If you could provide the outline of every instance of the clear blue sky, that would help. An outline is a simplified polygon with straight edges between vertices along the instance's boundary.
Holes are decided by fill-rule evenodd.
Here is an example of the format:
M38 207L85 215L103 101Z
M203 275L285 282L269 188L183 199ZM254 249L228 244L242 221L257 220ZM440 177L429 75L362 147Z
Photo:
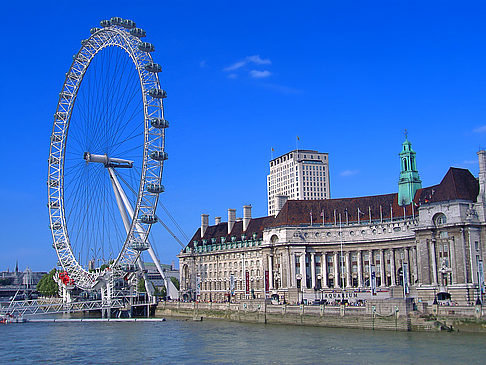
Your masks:
M9 2L2 5L2 46L0 61L0 89L2 177L0 181L1 237L0 269L13 268L17 258L23 270L27 264L35 270L49 270L57 260L52 249L46 205L46 179L49 138L58 96L72 59L92 26L98 26L100 20L116 16L132 19L148 32L147 40L156 45L155 60L163 65L162 83L169 96L165 104L166 118L171 122L166 141L170 159L165 165L163 202L190 237L199 224L201 212L226 219L228 208L236 208L241 217L243 204L253 204L253 216L266 216L266 178L272 146L277 156L295 148L296 136L300 137L299 147L330 153L331 196L335 198L396 192L399 169L398 157L405 127L417 153L417 162L424 187L438 183L450 166L469 168L477 176L477 150L486 144L486 7L484 2L452 1L243 1L175 1L61 2ZM158 227L155 231L155 244L163 262L171 262L179 250L179 245Z

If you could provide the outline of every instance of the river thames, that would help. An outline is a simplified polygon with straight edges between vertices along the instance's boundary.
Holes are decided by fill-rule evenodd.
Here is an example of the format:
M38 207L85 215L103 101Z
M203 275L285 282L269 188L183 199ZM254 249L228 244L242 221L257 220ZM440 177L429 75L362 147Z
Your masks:
M170 319L165 322L99 322L39 323L10 324L0 326L0 363L36 364L40 363L59 364L117 364L121 363L142 364L182 363L187 364L235 363L240 364L254 363L273 364L380 364L401 363L420 364L485 363L486 349L486 335L459 333L416 333L339 329L273 325L246 324L218 321L196 322Z

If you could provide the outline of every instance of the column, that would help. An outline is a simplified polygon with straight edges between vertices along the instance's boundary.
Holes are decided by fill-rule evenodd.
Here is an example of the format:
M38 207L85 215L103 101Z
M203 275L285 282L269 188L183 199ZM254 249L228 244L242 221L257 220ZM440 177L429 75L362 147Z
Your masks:
M437 273L436 253L435 248L435 240L431 240L429 246L429 253L431 258L432 268L431 266L432 272L432 277L433 281L432 283L433 285L437 285L438 282Z
M407 280L409 284L407 285L411 286L412 284L411 275L411 271L410 254L410 247L406 247L405 249L404 247L405 253L405 259L408 266L408 275Z
M300 255L300 260L301 286L303 288L307 288L306 273L306 272L305 253L305 252Z
M412 246L412 257L413 263L414 275L413 279L414 285L419 283L418 280L418 275L417 256L417 249L415 245L413 248Z
M371 273L371 266L373 263L373 250L369 250L368 254L369 260L368 259L369 265L369 286L371 289L371 280L372 282ZM376 273L376 270L375 271Z
M273 289L273 257L270 255L268 255L268 266L269 288L270 290Z
M323 252L321 256L321 268L322 282L322 286L323 288L327 288L328 287L327 282L328 269L327 264L327 256L325 252Z
M315 265L315 253L311 253L311 285L313 289L316 288L316 282Z
M457 269L456 259L455 250L455 241L453 237L452 239L448 240L449 249L450 255L450 266L452 270L452 284L457 284L457 279L456 275Z
M339 288L340 287L339 272L339 262L338 251L334 252L334 263L333 261L334 267L334 286L335 288Z
M295 288L297 287L296 276L297 273L294 273L296 266L296 260L295 253L290 253L291 261L290 270L289 270L291 278L291 285L294 289Z
M350 257L350 253L348 250L345 254L346 264L346 287L348 288L352 287L351 278L352 277L351 272Z
M363 283L362 266L362 254L360 250L358 250L357 252L357 256L358 274L358 287L363 287Z
M390 252L391 270L391 286L396 286L396 278L395 259L395 252L393 248L389 250L391 251Z
M386 285L386 281L385 264L385 260L384 249L381 249L380 252L380 278L381 284L380 282L380 287L385 287Z

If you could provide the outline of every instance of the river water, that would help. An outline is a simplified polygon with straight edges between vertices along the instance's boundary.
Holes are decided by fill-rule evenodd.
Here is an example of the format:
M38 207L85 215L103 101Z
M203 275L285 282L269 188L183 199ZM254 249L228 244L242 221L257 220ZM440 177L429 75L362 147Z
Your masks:
M247 324L219 321L208 321L198 322L169 319L165 322L109 322L29 323L0 325L0 364L36 364L40 363L59 364L169 364L179 363L190 364L248 364L252 363L275 364L461 364L486 364L486 335L459 333L415 333L322 328L277 325Z

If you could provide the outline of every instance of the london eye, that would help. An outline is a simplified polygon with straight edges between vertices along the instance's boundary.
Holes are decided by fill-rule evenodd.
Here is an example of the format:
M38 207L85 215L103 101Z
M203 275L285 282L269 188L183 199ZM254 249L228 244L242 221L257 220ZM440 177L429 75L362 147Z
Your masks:
M144 272L141 257L144 251L148 252L162 275L162 270L149 240L151 227L158 219L156 212L159 194L163 192L162 177L164 162L168 157L165 147L165 132L170 123L164 118L163 100L167 94L161 87L159 77L162 67L153 60L154 44L145 41L146 32L130 20L114 17L100 22L101 27L92 28L90 37L81 41L81 48L74 56L59 96L52 129L48 165L48 207L53 243L60 265L77 287L83 290L94 290L107 275L112 278L120 278L131 272Z

